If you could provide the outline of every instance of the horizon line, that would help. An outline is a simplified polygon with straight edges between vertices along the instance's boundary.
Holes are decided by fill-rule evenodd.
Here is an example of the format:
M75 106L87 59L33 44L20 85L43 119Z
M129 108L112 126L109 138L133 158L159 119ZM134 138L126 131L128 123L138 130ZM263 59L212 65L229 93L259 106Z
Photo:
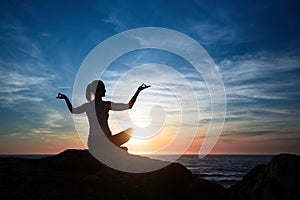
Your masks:
M204 156L227 156L225 155L232 156L274 156L282 154L291 154L300 155L300 153L290 152L282 152L278 153L210 153ZM186 153L182 154L178 153L128 153L133 155L150 156L178 156L178 155L182 156L186 155L187 156L198 156L203 154L191 153ZM52 156L57 155L65 151L62 151L58 153L0 153L0 156ZM81 149L73 149L76 150L83 150Z

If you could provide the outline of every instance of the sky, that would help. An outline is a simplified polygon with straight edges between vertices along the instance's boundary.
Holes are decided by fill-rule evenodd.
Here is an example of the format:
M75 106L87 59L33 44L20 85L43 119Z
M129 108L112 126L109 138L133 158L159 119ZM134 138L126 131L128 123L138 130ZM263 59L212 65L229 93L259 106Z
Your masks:
M186 35L200 44L214 62L222 78L226 94L226 116L224 126L218 141L210 153L217 154L257 154L300 153L300 18L298 1L196 1L161 1L157 0L133 1L28 1L9 0L0 2L0 154L49 154L58 153L66 149L76 148L80 149L85 148L85 142L88 132L88 126L85 115L76 116L75 121L63 101L55 98L59 91L72 98L74 85L80 68L87 57L100 43L115 35L131 29L146 27L158 27L170 29ZM152 86L141 93L133 109L129 111L119 112L111 112L109 123L114 134L132 126L136 134L127 145L131 153L198 153L208 128L211 118L211 99L204 77L199 74L192 65L183 58L170 52L157 49L140 49L120 56L109 65L104 73L99 78L105 82L107 93L105 99L120 102L127 102L142 82ZM75 107L86 101L83 95L81 99L72 99ZM109 49L122 48L122 44L116 44ZM180 41L174 40L174 44L181 45ZM95 77L85 80L91 82Z

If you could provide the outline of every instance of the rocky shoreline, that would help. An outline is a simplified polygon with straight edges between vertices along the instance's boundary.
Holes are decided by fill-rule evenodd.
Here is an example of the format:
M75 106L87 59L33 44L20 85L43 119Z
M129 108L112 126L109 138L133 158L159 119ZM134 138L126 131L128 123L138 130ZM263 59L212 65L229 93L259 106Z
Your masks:
M269 199L288 200L293 200L300 199L300 185L298 181L300 177L300 156L289 154L281 154L273 157L270 163L266 165L258 165L252 171L245 175L242 181L227 189L219 185L206 180L194 177L188 169L179 163L172 163L166 167L156 171L145 173L128 173L115 170L103 165L85 150L67 150L59 154L39 159L5 158L0 158L0 183L1 199L18 199L27 200L43 199L47 200L70 199L76 200L83 199L89 200L100 199L141 199L145 200L156 199L190 199L194 198L214 200L214 199L235 200L265 200ZM144 157L145 162L151 162L151 159Z

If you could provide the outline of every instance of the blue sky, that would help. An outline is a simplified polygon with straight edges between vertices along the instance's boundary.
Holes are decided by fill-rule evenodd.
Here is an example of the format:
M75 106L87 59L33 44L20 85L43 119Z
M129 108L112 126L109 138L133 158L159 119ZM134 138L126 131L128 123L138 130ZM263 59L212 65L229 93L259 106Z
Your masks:
M62 92L71 97L74 81L81 64L86 57L99 43L116 34L133 28L146 27L161 27L175 30L184 33L201 44L214 60L222 76L227 96L227 113L226 122L219 143L215 149L214 153L259 153L300 152L300 93L300 24L299 3L295 1L145 1L16 1L0 2L0 88L0 153L53 153L68 148L80 146L72 118L63 103L55 99L57 92ZM171 66L188 77L197 92L197 97L201 99L204 118L198 123L204 129L210 117L204 117L209 110L208 96L201 77L193 77L194 71L185 69L189 66L185 61L167 52L148 50L133 52L116 60L103 78L108 85L107 99L111 98L109 81L117 80L127 69L144 63L157 62ZM132 84L125 90L130 94L122 100L126 101L135 89ZM146 102L151 93L150 89L148 94L140 98L140 102ZM170 83L175 82L169 77Z

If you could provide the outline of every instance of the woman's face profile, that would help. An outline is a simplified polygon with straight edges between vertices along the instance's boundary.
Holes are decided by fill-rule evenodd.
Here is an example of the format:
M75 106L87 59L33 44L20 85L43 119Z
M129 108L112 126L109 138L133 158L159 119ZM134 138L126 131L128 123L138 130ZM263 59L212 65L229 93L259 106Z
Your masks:
M102 93L102 97L105 97L106 90L104 86Z
M100 82L97 87L97 89L96 93L99 93L99 96L104 97L105 97L106 90L105 87L104 83Z

